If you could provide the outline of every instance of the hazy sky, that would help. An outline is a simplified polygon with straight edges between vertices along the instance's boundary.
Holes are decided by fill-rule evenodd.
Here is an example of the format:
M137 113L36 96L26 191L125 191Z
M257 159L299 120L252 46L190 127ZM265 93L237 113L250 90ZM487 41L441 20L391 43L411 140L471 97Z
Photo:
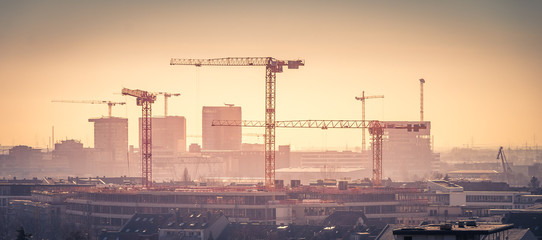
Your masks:
M118 95L123 87L153 91L181 92L182 96L169 99L169 115L186 116L188 135L201 135L201 107L231 103L243 107L243 119L264 120L265 71L263 67L215 67L169 66L170 58L200 58L268 56L284 59L306 59L306 66L296 70L287 70L277 75L277 120L316 119L361 119L361 102L354 100L363 90L369 95L385 95L385 99L367 100L366 119L391 120L419 120L419 78L425 78L425 120L431 121L436 147L442 149L473 144L478 147L540 145L542 139L542 1L314 1L199 1L0 1L0 94L3 104L0 122L0 145L27 145L46 148L54 124L56 140L79 139L87 146L93 146L93 126L87 119L107 115L107 105L54 103L50 100L103 100L126 101L128 105L113 107L113 115L129 118L130 144L137 145L137 118L142 114L134 98ZM292 144L292 149L351 149L361 145L361 132L357 130L277 129L277 144ZM164 115L163 97L153 107L154 116ZM263 129L245 129L244 132L263 133ZM256 142L264 140L248 137L246 141ZM202 142L197 138L189 138L189 142Z

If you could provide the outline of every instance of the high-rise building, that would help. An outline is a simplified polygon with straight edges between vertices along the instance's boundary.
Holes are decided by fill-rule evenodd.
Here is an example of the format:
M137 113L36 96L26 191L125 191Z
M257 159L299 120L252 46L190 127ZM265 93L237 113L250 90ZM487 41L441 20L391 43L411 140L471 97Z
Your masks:
M124 118L110 117L106 117L102 118L89 119L89 122L94 122L94 147L97 152L95 164L104 164L104 167L108 166L102 171L101 175L123 175L127 173L128 159L128 119Z
M225 106L204 106L202 112L202 145L203 150L241 150L242 132L241 127L216 126L212 126L212 120L242 120L242 116L241 107L229 105Z
M382 165L384 177L389 177L393 180L406 181L418 180L431 174L435 169L438 164L438 155L432 153L431 144L431 125L429 121L385 121L386 125L404 126L406 128L386 128L384 132L382 151Z
M168 116L166 117L153 117L151 121L152 129L152 145L153 151L171 152L172 153L186 152L186 118L182 116ZM139 118L139 145L142 146L142 120L143 119Z

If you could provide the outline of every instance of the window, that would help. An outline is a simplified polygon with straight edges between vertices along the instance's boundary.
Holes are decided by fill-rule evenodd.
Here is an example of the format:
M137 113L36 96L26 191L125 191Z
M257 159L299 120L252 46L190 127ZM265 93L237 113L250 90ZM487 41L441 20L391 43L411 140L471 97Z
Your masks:
M404 236L403 240L412 240L412 236Z

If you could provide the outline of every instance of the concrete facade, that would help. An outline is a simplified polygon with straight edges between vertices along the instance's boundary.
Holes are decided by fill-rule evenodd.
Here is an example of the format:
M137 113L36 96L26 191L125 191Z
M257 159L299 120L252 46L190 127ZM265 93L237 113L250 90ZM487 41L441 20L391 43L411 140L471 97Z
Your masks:
M241 150L242 134L241 127L216 126L212 126L212 120L242 120L242 116L241 107L233 106L204 106L202 110L202 145L203 150Z

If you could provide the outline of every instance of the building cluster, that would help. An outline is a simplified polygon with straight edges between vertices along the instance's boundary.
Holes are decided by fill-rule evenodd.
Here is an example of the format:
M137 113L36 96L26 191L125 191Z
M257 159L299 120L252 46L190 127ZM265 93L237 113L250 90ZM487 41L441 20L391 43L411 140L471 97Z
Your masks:
M21 227L38 238L49 239L63 239L84 236L94 239L273 239L447 239L451 236L462 239L528 239L533 236L542 237L536 226L542 226L542 196L534 189L512 187L508 183L479 180L503 180L502 174L491 168L452 172L442 180L425 180L450 167L441 163L439 154L432 152L429 121L422 122L423 128L386 128L383 139L383 186L375 188L370 180L373 171L371 151L291 151L290 146L278 146L275 160L276 188L273 192L262 186L264 167L264 146L260 144L245 144L241 127L212 126L212 120L242 120L241 107L229 105L217 107L202 107L202 145L190 144L187 149L186 118L178 116L152 117L152 160L154 188L141 188L141 165L139 148L128 145L128 119L112 117L89 119L94 125L94 148L86 148L77 140L59 141L51 152L20 145L4 150L0 158L0 222L0 239L13 239L16 228ZM386 125L415 126L421 122L393 121ZM542 167L534 163L527 171L542 175ZM524 229L518 232L514 226Z
M247 144L242 142L243 135L241 127L212 126L212 120L242 120L242 112L239 106L228 105L212 107L205 106L202 110L202 145L190 144L187 151L186 117L179 116L152 117L152 157L153 181L163 182L195 180L207 182L217 178L263 178L264 166L264 144ZM26 146L17 146L0 153L0 175L7 177L52 177L139 176L141 171L141 157L139 147L128 146L128 119L115 117L89 118L94 125L94 148L88 148L76 140L63 140L57 143L52 150L37 149ZM313 180L321 178L372 178L372 151L291 151L290 145L278 146L275 163L277 178L287 182L295 178L306 184ZM419 180L428 177L440 167L439 160L440 156L432 152L430 137L430 122L424 122L425 129L386 129L383 146L384 177L399 181ZM395 121L386 124L407 125L415 125L420 122ZM139 119L140 132L139 145L142 145L141 130L141 119Z
M65 180L54 179L42 180L4 180L0 185L0 205L3 238L13 238L16 229L21 226L36 237L47 239L65 239L67 234L83 234L96 239L203 239L226 237L221 239L331 239L392 239L385 236L406 239L415 239L427 233L432 236L468 234L474 234L479 237L464 239L488 239L483 237L499 232L497 239L517 239L503 237L515 234L512 228L531 229L523 233L542 237L542 229L535 228L542 225L542 195L534 195L525 189L502 187L501 183L481 182L451 182L443 180L435 180L424 182L386 182L387 186L378 188L363 186L353 181L337 181L334 186L327 181L306 185L294 180L275 191L266 191L260 186L189 186L177 184L164 185L150 190L141 189L129 184L129 179L71 179Z

